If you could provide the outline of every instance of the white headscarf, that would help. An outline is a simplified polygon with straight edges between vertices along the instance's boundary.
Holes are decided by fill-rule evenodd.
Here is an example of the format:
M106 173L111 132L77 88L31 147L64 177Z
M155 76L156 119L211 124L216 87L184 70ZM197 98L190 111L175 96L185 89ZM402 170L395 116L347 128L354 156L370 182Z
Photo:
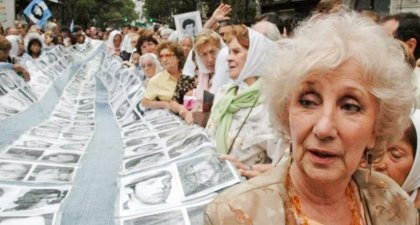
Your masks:
M139 64L141 64L143 60L149 59L155 64L156 68L155 74L163 70L163 68L160 63L159 59L157 57L154 53L146 53L142 55L139 60Z
M113 30L110 34L108 39L106 43L108 48L111 52L113 52L115 48L113 41L114 37L118 34L122 37L121 33L119 31L115 30ZM120 46L120 50L121 48L122 46ZM120 44L122 45L122 43Z
M263 76L271 72L271 66L262 64L274 59L273 58L275 54L278 49L277 45L272 41L263 35L253 30L248 28L248 32L250 43L248 50L248 52L244 66L236 80L233 82L239 83L250 77L256 77Z
M417 190L420 186L420 110L415 110L412 116L411 115L411 120L414 126L416 131L417 141L417 147L414 152L416 152L412 167L409 173L402 186L402 187L407 193L411 193L410 197L414 201L417 195Z
M11 44L11 49L9 53L11 57L19 57L19 41L21 37L17 35L7 35L6 38Z
M29 41L36 38L37 39L40 41L42 49L44 49L45 45L44 41L42 39L41 35L38 34L38 33L30 32L32 33L28 33L25 37L24 42L25 48L25 52L26 52L28 47Z

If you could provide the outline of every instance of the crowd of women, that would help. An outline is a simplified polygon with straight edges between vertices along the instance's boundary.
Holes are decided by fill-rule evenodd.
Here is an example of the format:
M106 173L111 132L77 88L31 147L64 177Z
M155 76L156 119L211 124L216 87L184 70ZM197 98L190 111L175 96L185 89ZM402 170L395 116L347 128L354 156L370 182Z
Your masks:
M382 18L373 12L356 12L342 8L339 1L321 1L318 10L293 29L278 27L272 15L264 15L251 27L232 24L229 19L230 6L221 3L196 37L186 36L167 28L152 30L132 27L99 34L93 29L75 34L73 39L64 35L61 42L53 29L40 35L37 30L7 35L11 48L0 37L0 52L12 51L1 60L18 64L18 57L37 57L50 44L83 43L88 38L104 37L108 54L120 57L123 65L134 69L146 86L146 91L138 106L141 110L165 108L180 116L187 123L196 123L205 127L223 160L230 160L248 180L223 192L207 207L205 214L206 224L350 224L354 225L385 224L418 224L417 210L420 206L420 160L417 152L420 133L420 111L416 110L416 61L420 54L420 17L411 13L403 13Z

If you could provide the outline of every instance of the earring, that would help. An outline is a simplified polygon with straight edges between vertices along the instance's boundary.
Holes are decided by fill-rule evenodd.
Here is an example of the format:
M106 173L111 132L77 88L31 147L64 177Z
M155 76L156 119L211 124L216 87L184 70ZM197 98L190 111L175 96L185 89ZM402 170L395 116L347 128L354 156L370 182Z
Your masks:
M372 171L373 155L372 151L371 150L367 150L365 154L365 160L366 158L368 172L366 174L365 178L365 182L368 183L370 179Z

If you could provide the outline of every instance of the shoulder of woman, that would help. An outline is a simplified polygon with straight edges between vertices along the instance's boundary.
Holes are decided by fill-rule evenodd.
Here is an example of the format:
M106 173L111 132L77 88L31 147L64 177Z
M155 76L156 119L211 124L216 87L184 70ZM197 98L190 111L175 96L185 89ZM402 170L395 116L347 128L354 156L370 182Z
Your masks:
M359 169L353 176L358 186L360 192L364 199L366 199L367 206L374 221L378 221L374 224L415 224L417 213L414 206L407 193L393 180L384 174L373 172L369 175L367 170ZM368 182L366 182L366 176L369 176Z
M280 222L285 220L283 196L287 196L287 194L284 183L285 178L279 177L279 168L276 167L273 171L263 174L245 182L230 188L219 195L206 207L205 212L206 224L222 224L226 225L247 224L262 224L266 225L285 224Z

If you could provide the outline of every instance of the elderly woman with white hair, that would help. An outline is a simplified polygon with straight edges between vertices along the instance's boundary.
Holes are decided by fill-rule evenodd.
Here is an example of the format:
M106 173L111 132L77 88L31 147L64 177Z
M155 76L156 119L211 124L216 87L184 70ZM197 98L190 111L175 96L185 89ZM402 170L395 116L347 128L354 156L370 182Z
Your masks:
M146 53L141 56L138 62L144 73L146 78L144 81L145 86L147 86L148 81L157 73L161 72L163 69L163 68L160 63L159 60L155 54L151 53Z
M109 53L107 54L120 56L121 52L122 36L121 32L115 30L111 32L108 39L106 43L107 47L107 51Z
M410 79L412 71L405 61L400 45L383 31L378 25L354 12L340 12L313 16L296 29L294 37L279 53L275 72L263 78L262 87L263 93L266 97L273 124L291 143L291 155L285 156L277 166L263 174L231 188L218 196L205 210L206 224L243 224L288 225L292 224L323 225L341 224L364 225L384 225L388 224L411 225L417 223L417 213L409 197L395 182L385 175L360 168L359 165L365 155L369 163L382 155L385 147L399 139L409 122L409 115L414 102L414 87Z

